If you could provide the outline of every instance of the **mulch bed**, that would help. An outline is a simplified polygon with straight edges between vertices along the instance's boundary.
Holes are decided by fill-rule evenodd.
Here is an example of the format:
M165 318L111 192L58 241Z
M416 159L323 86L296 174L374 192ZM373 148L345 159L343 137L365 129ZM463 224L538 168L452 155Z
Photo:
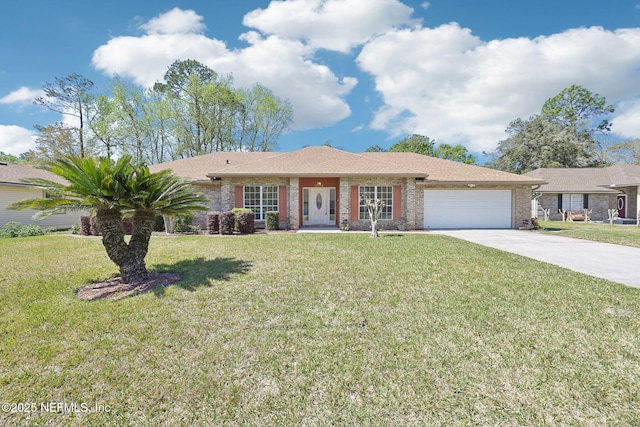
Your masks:
M83 287L77 291L77 297L82 300L94 301L100 299L106 299L117 300L150 291L155 288L168 286L181 280L182 276L176 273L150 273L147 281L134 284L129 284L123 283L121 277L117 277L96 283L92 283Z

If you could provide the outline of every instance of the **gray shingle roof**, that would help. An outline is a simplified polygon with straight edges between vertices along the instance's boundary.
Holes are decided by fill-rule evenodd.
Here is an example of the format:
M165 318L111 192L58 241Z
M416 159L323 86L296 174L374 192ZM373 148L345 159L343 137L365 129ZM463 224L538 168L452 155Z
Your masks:
M469 165L413 153L352 153L324 146L310 147L290 152L249 153L221 152L151 166L151 170L171 169L178 175L186 177L194 181L205 181L209 178L257 176L287 176L291 177L318 176L396 176L425 178L429 181L452 182L476 182L499 183L542 184L541 180L526 176L513 174L477 166Z
M536 191L550 193L617 193L616 186L631 186L640 185L640 166L628 164L619 164L604 168L539 168L524 175L545 180L548 183L543 185Z
M29 178L39 178L61 183L65 182L63 179L48 171L36 168L33 166L0 162L0 184L21 185L28 185L22 180Z

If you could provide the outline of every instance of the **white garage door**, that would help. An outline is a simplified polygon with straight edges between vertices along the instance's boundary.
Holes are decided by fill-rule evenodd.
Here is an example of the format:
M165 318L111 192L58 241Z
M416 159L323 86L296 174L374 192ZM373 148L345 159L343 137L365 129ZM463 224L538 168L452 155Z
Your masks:
M424 197L424 229L469 228L511 228L512 218L511 190L425 190Z

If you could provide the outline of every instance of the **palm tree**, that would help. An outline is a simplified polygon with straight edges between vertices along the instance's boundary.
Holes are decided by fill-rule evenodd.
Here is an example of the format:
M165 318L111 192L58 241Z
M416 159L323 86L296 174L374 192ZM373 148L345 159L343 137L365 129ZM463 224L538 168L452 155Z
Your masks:
M174 175L168 170L152 173L145 164L133 165L131 156L124 156L116 161L108 159L97 160L72 156L51 161L48 166L49 171L67 180L64 184L42 179L30 179L26 182L39 186L49 194L48 198L22 200L12 204L9 209L40 209L39 217L70 210L95 212L103 244L110 259L119 267L123 283L140 283L148 278L145 259L157 215L173 215L206 209L207 198L196 193L188 181ZM122 220L126 216L132 216L133 228L130 240L126 243Z

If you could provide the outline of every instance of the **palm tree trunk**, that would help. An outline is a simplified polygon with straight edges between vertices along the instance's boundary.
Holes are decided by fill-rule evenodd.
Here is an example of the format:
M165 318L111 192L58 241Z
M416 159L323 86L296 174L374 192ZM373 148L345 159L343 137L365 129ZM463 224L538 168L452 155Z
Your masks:
M141 283L147 280L149 276L144 259L136 256L131 256L133 257L128 258L126 262L120 265L120 273L123 283L132 284Z
M102 242L110 259L119 267L127 260L129 248L124 238L125 236L122 224L122 213L117 209L97 209L96 216L99 229L102 236Z
M129 245L129 256L127 262L120 266L121 274L122 278L125 283L138 283L148 279L148 274L144 260L147 254L151 236L155 225L156 215L154 211L150 210L137 210L133 217L133 229L131 239Z
M109 257L119 268L122 281L129 284L144 282L149 277L144 260L148 250L149 243L155 222L155 215L153 211L140 210L135 213L133 219L133 230L130 242L126 244L124 231L122 224L122 215L120 211L113 209L99 209L96 214L102 237L102 241Z

